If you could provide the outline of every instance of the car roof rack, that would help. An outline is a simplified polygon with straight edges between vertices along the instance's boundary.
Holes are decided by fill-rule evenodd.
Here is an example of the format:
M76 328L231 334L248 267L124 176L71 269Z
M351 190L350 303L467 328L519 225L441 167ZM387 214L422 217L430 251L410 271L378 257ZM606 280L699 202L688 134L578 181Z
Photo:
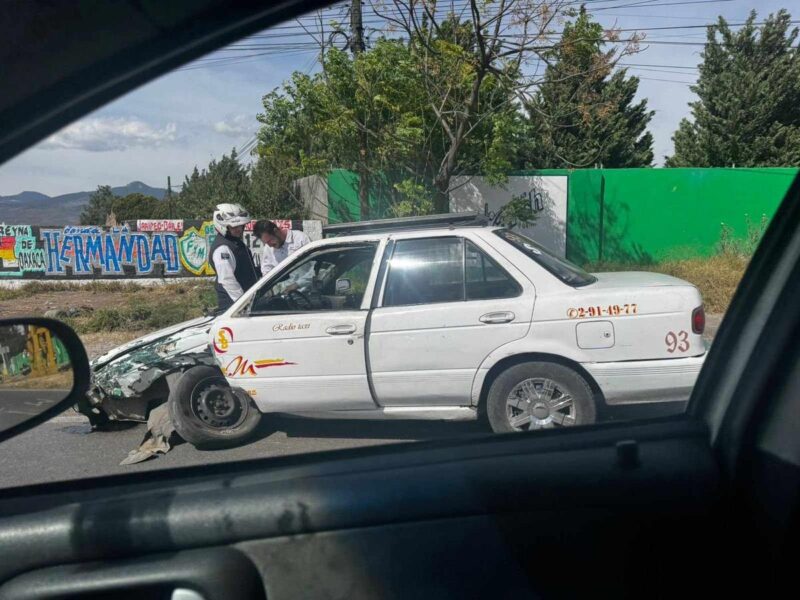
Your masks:
M490 224L488 217L474 211L439 214L411 217L395 218L334 224L323 226L323 237L397 231L437 228L472 227L483 227Z

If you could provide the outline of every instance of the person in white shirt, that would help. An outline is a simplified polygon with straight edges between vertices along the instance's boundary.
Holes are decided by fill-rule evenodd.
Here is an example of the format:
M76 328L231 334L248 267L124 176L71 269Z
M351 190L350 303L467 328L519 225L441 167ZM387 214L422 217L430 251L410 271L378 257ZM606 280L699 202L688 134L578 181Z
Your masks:
M261 273L264 277L281 262L289 256L310 242L308 236L301 231L291 229L283 230L270 220L258 220L254 228L254 235L262 241L263 245L261 261Z

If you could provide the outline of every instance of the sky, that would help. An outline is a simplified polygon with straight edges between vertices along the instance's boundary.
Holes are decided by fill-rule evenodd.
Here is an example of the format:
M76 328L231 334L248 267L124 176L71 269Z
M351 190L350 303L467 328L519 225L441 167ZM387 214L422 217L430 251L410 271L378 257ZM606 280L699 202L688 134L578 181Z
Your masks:
M137 180L155 187L165 187L169 175L175 191L195 166L201 168L235 148L247 151L259 126L255 116L262 110L261 97L283 83L294 71L311 72L318 68L317 49L296 22L288 22L191 63L125 95L46 139L0 167L0 195L12 195L28 189L51 195L95 189L99 185L119 186ZM621 60L641 80L638 94L655 113L649 127L655 138L654 148L657 166L673 151L671 137L681 118L689 116L688 103L695 99L688 86L694 82L705 36L705 28L654 30L645 28L706 25L722 15L731 23L742 23L752 9L758 11L758 21L785 6L795 19L800 19L800 5L792 6L798 0L586 0L587 8L603 26L642 31L646 36L639 53ZM339 3L323 13L323 22L345 18L347 6ZM377 23L366 15L365 24Z

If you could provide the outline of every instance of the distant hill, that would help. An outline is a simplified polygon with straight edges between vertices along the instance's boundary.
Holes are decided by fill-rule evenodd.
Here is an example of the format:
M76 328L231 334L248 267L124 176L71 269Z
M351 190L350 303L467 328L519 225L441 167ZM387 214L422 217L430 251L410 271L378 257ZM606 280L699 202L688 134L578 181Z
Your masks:
M73 192L52 197L35 191L24 191L18 194L10 196L0 196L0 223L13 224L52 225L61 225L78 224L80 212L87 203L89 196L92 192ZM151 187L139 181L134 181L124 186L112 187L113 193L117 196L125 196L132 193L139 193L163 199L167 189Z

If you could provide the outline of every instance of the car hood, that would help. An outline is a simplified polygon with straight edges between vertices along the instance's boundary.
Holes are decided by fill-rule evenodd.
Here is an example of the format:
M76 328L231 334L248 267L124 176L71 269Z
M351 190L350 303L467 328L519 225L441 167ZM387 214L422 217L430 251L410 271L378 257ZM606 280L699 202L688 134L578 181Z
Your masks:
M598 280L594 283L584 288L588 290L628 288L640 288L670 286L693 286L689 282L675 277L663 274L650 272L609 272L605 273L592 273Z
M126 343L113 349L101 356L91 361L92 370L98 369L126 354L142 349L147 346L157 343L165 349L159 353L163 357L186 350L189 347L196 347L205 343L205 335L215 317L211 316L204 316L174 325L149 334ZM170 352L169 347L174 340L176 352ZM197 335L197 342L195 345L192 339ZM188 347L185 342L189 342Z

